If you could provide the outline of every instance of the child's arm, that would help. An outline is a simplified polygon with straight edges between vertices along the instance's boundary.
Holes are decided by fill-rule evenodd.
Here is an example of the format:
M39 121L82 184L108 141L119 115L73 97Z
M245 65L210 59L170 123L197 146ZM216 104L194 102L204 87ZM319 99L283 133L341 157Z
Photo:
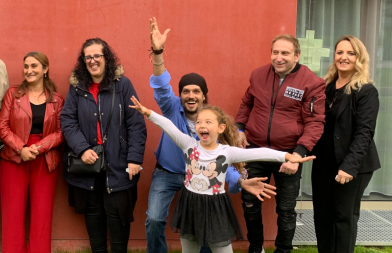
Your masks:
M272 149L266 148L243 149L235 147L228 147L227 151L229 155L230 163L246 162L257 161L283 162L289 161L293 163L303 163L315 159L315 156L311 156L302 158L298 157L286 152L278 151Z
M133 106L129 105L129 107L137 110L142 114L146 116L150 120L164 131L173 141L173 142L183 150L187 147L188 147L190 143L195 141L194 139L186 134L182 133L170 120L160 115L145 107L133 96L132 96L131 100L135 105Z

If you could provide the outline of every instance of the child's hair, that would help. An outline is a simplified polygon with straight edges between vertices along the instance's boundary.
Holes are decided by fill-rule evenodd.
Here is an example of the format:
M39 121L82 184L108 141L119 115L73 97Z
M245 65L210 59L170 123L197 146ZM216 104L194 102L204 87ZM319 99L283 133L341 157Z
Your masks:
M223 133L219 135L218 139L219 143L223 144L237 147L239 146L238 129L236 126L232 117L224 112L223 111L222 109L217 106L211 105L206 105L199 111L209 110L216 114L218 121L219 124L223 124L227 125ZM233 165L236 169L242 176L243 178L246 174L246 171L244 167L245 163L241 162L242 163L233 163Z

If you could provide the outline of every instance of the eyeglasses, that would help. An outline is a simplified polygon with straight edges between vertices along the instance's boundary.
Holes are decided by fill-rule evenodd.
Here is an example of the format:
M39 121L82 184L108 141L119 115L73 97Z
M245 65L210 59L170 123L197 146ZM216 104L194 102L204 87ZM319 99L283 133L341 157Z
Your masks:
M101 61L103 55L97 54L96 54L92 56L85 56L84 59L85 62L91 62L92 59L95 59L93 60L97 62Z

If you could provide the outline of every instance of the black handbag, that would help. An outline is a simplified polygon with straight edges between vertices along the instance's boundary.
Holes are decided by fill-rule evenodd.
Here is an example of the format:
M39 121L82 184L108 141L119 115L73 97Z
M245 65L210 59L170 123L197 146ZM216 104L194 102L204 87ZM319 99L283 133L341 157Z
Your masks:
M98 173L103 170L105 170L105 157L104 146L107 139L107 135L113 112L115 95L115 83L114 85L112 99L111 110L108 122L105 133L102 138L103 144L98 145L93 147L92 149L98 156L98 158L94 164L87 164L83 162L81 158L77 156L74 152L70 151L68 154L68 172L75 174L94 174Z
M75 174L92 174L99 173L104 167L104 158L103 160L104 150L103 145L97 145L92 148L92 149L98 156L98 158L94 164L87 164L82 161L83 160L74 154L76 153L72 152L72 151L68 153L68 172Z

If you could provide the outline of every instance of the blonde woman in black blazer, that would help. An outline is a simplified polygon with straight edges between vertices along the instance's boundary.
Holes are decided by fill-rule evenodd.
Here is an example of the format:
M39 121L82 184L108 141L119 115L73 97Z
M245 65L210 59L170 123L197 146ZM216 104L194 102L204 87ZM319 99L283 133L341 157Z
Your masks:
M335 45L334 61L331 65L325 78L327 84L326 93L326 121L323 135L312 152L318 158L313 162L312 175L313 203L314 207L314 219L319 253L349 253L354 252L357 233L357 224L359 219L361 198L375 170L380 168L378 153L373 139L379 107L378 92L369 76L369 56L365 47L358 38L351 36L342 36Z

